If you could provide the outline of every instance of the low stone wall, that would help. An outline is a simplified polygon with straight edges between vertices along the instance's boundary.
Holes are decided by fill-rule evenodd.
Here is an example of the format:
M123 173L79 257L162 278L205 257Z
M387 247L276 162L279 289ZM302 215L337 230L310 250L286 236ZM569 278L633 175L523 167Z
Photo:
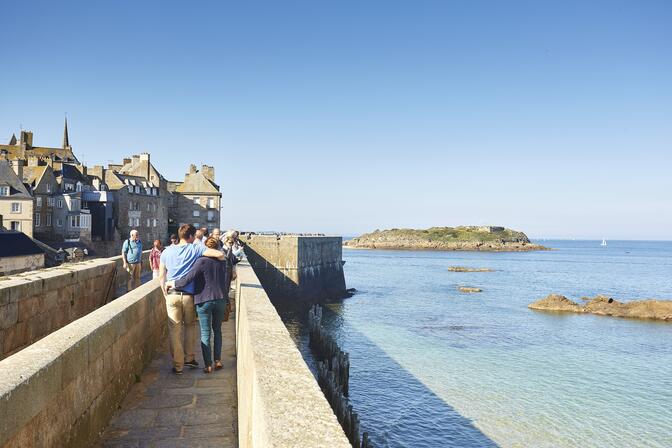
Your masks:
M56 331L37 342L0 362L0 447L89 447L108 422L130 387L137 379L164 337L166 317L165 301L157 280L144 285Z
M91 260L4 277L0 282L0 360L14 353L58 329L100 307L115 297L116 290L122 289L128 277L122 268L121 256L111 258ZM148 250L143 255L143 270L148 270Z
M351 447L333 412L253 270L249 265L240 263L237 268L236 327L239 448L307 447L351 448Z

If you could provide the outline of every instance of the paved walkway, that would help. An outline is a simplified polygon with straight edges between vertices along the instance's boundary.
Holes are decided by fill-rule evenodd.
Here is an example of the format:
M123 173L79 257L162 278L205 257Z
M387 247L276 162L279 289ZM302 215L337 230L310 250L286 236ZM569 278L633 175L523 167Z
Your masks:
M222 361L224 369L205 375L202 370L203 363L199 341L196 353L201 368L195 369L185 368L183 375L177 376L171 373L172 364L167 343L143 373L140 382L134 385L125 399L120 410L114 417L104 432L98 447L150 448L179 447L237 447L237 412L235 334L235 319L223 323L223 340Z

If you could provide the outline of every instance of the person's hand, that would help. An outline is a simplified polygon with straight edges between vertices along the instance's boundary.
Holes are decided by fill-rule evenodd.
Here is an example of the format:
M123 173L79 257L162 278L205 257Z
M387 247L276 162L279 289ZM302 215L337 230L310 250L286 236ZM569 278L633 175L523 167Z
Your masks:
M166 281L165 286L166 284L166 289L170 289L175 287L175 282L173 281Z
M123 264L123 269L127 271L128 271L128 265L126 261L124 261Z

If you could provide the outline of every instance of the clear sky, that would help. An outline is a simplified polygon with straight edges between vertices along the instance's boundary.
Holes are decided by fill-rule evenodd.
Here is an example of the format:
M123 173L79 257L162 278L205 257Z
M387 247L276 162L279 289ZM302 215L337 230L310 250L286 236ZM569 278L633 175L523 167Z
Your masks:
M389 1L157 2L3 2L0 8L0 138L6 140L22 126L35 132L36 145L60 146L64 112L68 114L71 142L79 158L92 166L146 151L168 179L181 179L190 162L214 164L224 197L223 226L243 229L323 232L350 235L379 228L474 224L506 225L537 237L672 239L672 2L668 1Z

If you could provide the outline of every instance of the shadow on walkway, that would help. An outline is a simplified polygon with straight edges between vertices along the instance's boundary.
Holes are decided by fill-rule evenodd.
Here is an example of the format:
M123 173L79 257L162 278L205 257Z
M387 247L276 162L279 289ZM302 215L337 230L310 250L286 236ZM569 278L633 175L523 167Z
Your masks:
M172 364L167 340L155 358L145 370L139 382L132 387L119 410L103 433L98 447L151 448L180 447L233 447L237 447L237 406L235 340L235 319L222 324L223 337L222 360L224 368L207 375L202 372L203 363L199 340L196 348L199 369L185 368L183 376L176 376L171 372Z

